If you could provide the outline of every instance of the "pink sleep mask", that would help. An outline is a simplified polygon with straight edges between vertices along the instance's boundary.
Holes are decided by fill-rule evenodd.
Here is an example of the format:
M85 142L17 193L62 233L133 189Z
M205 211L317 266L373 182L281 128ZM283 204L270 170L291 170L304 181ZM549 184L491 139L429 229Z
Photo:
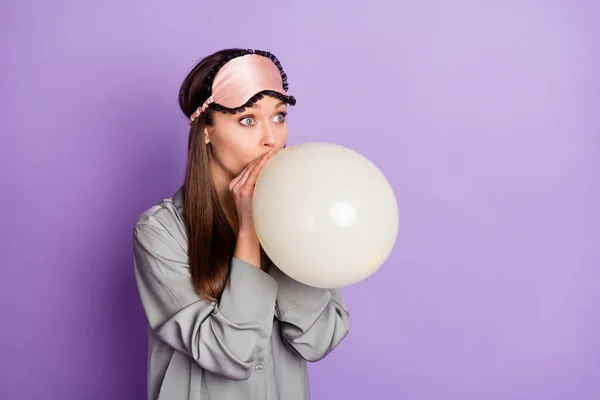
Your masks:
M253 97L262 92L280 98L289 104L295 105L295 98L286 94L287 85L284 81L284 74L271 58L253 52L231 59L223 65L214 78L212 85L212 94L189 118L190 124L213 103L234 113L236 109L243 108Z

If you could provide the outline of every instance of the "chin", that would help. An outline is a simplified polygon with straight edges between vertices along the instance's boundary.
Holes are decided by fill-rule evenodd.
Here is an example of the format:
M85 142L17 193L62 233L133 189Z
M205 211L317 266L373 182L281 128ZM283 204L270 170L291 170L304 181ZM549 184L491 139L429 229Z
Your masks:
M229 171L231 176L234 178L240 175L250 162L247 163L242 165L236 166L237 167Z

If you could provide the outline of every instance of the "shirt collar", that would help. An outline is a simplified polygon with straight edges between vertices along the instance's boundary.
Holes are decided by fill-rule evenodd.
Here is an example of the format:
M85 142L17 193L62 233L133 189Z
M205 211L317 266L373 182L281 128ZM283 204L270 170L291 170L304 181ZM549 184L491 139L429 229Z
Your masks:
M184 208L183 193L183 185L182 185L173 196L172 199L173 203L180 214L183 215Z

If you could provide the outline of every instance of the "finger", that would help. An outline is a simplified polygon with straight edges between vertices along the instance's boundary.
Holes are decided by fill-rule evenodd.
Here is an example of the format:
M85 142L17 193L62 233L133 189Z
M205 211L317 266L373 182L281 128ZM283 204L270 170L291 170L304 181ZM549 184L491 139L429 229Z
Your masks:
M256 159L251 162L239 173L237 177L236 177L231 181L229 186L231 191L235 187L239 185L240 181L242 181L246 175L253 167L259 160L260 159Z
M254 167L255 163L252 168L248 168L242 175L241 178L236 186L236 188L238 188L240 189L245 185L249 175Z
M246 185L254 185L261 170L264 165L267 161L273 154L273 152L269 152L265 157L263 157L251 171L246 181L245 182Z
M260 157L254 160L231 182L230 186L230 190L233 190L244 185L247 181L250 174L258 165L260 163L264 163L273 153L273 149Z

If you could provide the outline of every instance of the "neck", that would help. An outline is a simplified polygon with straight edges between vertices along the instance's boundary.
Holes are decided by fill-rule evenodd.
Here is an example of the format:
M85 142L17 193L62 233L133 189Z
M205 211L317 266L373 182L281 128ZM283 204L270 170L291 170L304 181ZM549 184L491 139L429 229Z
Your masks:
M233 196L229 189L229 184L234 177L232 177L221 167L215 161L209 151L209 163L213 182L218 198L228 220L230 225L237 236L239 228L239 222L237 212L237 210Z

